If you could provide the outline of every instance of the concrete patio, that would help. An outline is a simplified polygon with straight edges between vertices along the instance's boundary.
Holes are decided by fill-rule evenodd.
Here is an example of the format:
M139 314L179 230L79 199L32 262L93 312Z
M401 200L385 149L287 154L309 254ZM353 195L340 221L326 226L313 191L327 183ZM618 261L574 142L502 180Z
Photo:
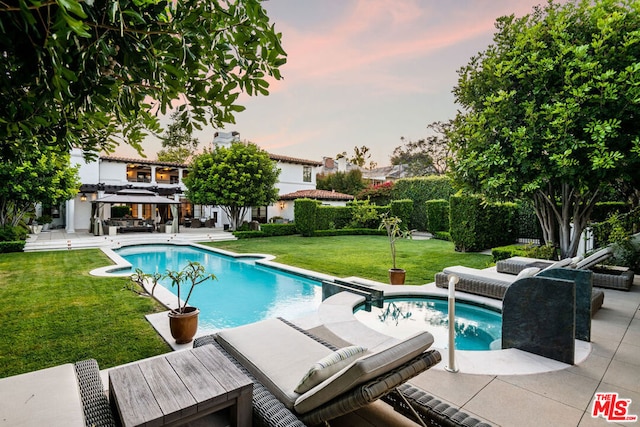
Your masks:
M496 360L483 362L484 374L472 373L462 364L458 373L450 373L439 366L416 377L410 382L441 400L457 407L475 417L494 425L505 426L584 426L629 425L629 423L613 422L591 416L595 392L617 392L620 399L631 399L627 415L640 415L640 279L637 275L630 292L605 289L604 305L595 315L592 321L592 343L587 356L575 365L533 374L509 374L499 369L504 361ZM30 239L27 250L72 249L86 247L116 246L127 242L151 239L159 243L179 239L201 242L233 238L230 233L213 229L183 229L179 235L156 233L135 233L113 236L93 236L86 233L67 234L58 230L40 234ZM331 425L339 426L410 426L415 424L392 411L384 403L378 403L366 409L342 418ZM491 375L492 363L496 365L496 373ZM350 336L347 341L358 344L357 340ZM162 326L155 325L163 336ZM447 354L442 350L444 361Z

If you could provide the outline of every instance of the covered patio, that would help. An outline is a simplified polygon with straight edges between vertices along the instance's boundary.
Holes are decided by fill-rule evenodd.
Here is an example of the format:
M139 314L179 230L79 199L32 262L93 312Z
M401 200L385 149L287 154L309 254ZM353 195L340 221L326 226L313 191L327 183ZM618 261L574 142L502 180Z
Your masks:
M123 189L114 194L107 195L92 202L92 233L97 236L108 234L114 234L115 230L120 232L131 231L151 231L158 230L161 224L168 226L164 231L171 233L175 233L179 232L178 209L180 202L160 196L152 191L137 189ZM150 206L150 212L155 213L155 215L145 218L118 218L116 223L110 224L110 230L105 229L106 225L113 218L106 218L107 214L107 206L109 207L108 211L110 217L111 207L115 205L146 205ZM170 217L162 218L158 208L162 206L168 206L167 214L170 213Z

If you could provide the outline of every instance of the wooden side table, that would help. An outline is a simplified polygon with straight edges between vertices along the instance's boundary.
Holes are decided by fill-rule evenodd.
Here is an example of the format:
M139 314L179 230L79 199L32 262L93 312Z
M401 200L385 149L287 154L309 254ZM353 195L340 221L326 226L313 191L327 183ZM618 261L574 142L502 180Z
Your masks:
M109 392L114 412L124 427L135 426L174 426L183 424L231 406L231 424L241 427L250 426L252 418L252 381L212 345L208 345L188 350L175 352L113 369L109 374Z

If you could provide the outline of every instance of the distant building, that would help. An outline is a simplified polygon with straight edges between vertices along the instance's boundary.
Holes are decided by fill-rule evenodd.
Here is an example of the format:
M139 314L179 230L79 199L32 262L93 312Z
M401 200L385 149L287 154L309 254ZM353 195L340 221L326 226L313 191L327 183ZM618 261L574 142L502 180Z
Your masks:
M231 145L231 143L240 141L240 133L236 131L230 132L214 132L213 145L221 145L226 146Z

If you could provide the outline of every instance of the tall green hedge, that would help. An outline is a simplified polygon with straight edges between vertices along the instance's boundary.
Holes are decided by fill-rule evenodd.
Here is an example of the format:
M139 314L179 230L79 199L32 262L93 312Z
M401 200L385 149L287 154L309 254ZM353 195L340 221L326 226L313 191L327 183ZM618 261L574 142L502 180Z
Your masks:
M410 199L404 199L400 200L393 200L390 205L390 215L400 218L401 222L402 228L410 229L411 220L414 207L414 202Z
M444 199L436 199L434 200L429 200L425 202L426 206L427 220L425 229L431 233L443 232L441 231L449 232L449 202Z
M413 211L410 224L411 229L425 230L427 218L425 201L435 199L443 199L447 200L454 192L451 180L445 176L430 176L426 177L422 177L401 179L395 182L393 189L392 194L394 200L403 199L409 199L413 200Z
M482 197L477 195L456 195L450 197L450 217L451 237L457 251L468 252L479 251L496 246L500 246L515 242L517 235L517 205L513 203L486 203Z
M301 234L306 237L312 236L314 231L316 228L316 213L319 205L318 201L311 199L306 198L302 199L296 199L294 203L294 213L296 229Z
M316 214L316 230L340 229L348 226L351 220L351 211L350 207L344 206L324 206L320 205L317 209Z

